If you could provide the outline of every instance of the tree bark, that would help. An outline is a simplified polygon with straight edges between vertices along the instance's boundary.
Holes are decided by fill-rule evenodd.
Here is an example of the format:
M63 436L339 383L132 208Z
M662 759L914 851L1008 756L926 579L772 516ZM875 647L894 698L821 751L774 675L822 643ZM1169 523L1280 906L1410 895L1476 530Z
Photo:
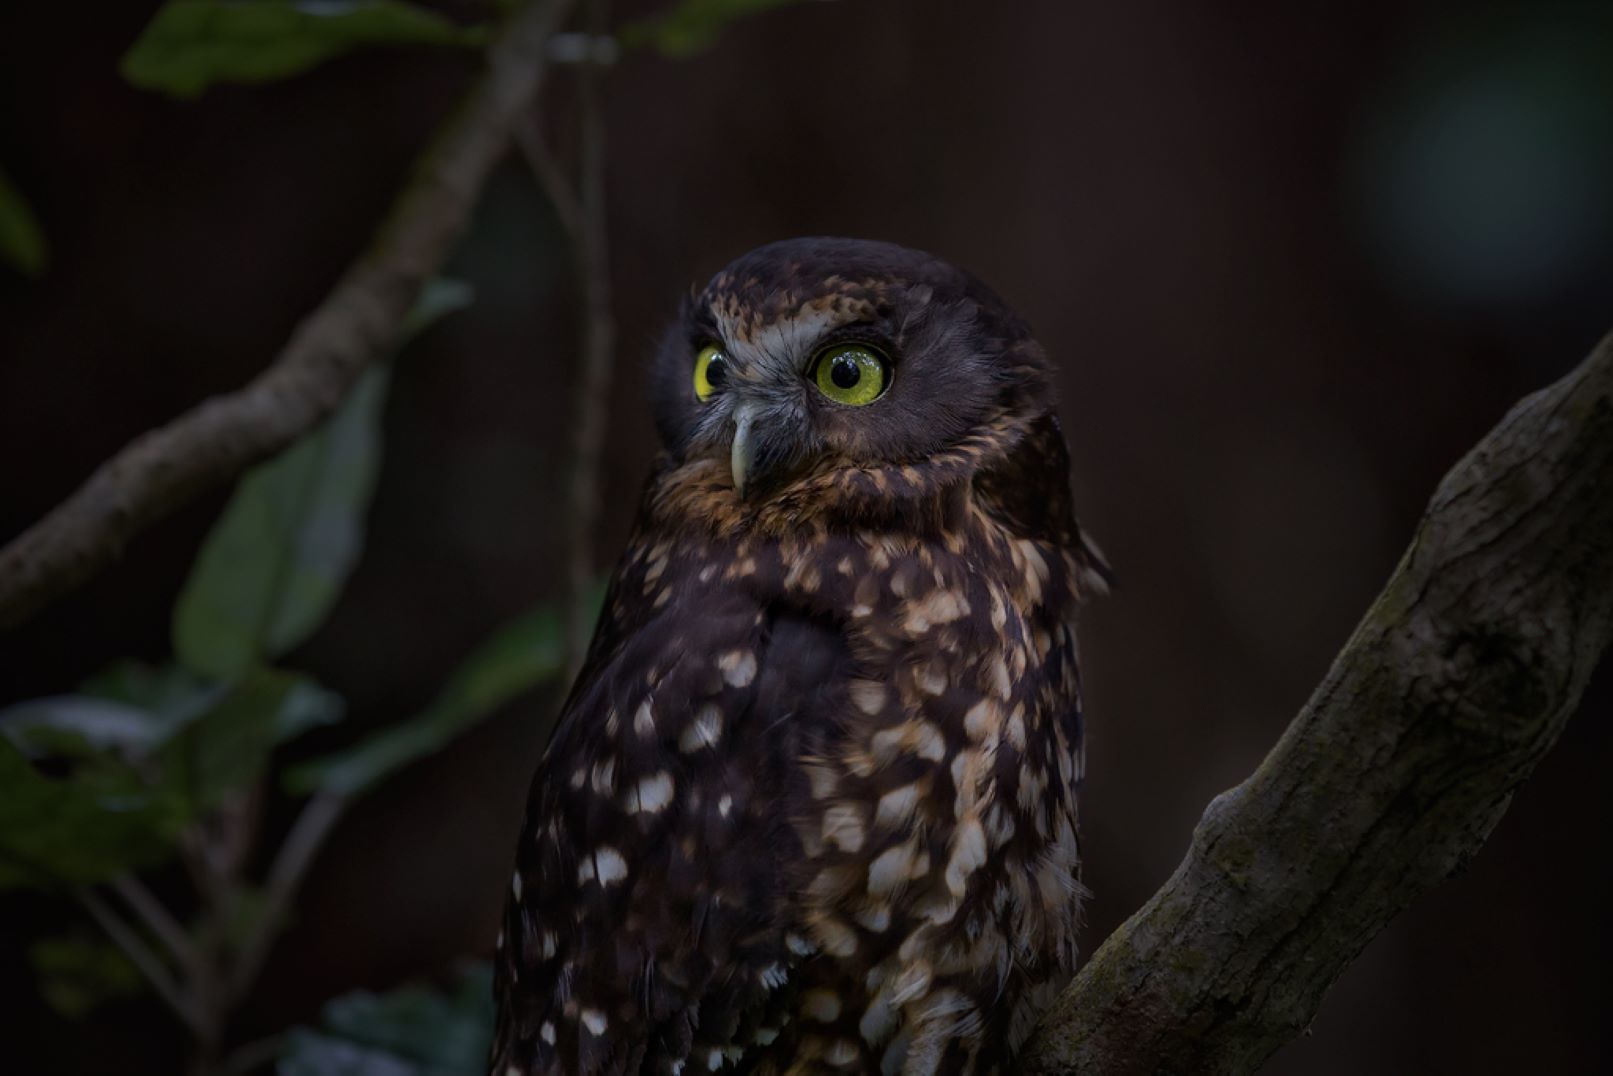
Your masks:
M489 47L486 70L419 162L367 251L348 270L328 297L299 325L271 367L242 389L205 401L173 422L140 436L95 471L85 484L43 519L0 550L0 628L16 626L48 602L107 566L135 535L203 493L291 444L338 408L367 365L388 353L403 319L468 222L483 185L536 96L546 63L545 46L571 6L571 0L538 0L512 15Z
M1502 817L1513 793L1557 739L1613 633L1613 335L1566 378L1520 402L1441 482L1400 565L1308 703L1252 776L1208 805L1182 864L1160 891L1103 944L1046 1016L1023 1058L1027 1073L1248 1072L1309 1024L1327 990L1364 946L1412 900L1463 867Z

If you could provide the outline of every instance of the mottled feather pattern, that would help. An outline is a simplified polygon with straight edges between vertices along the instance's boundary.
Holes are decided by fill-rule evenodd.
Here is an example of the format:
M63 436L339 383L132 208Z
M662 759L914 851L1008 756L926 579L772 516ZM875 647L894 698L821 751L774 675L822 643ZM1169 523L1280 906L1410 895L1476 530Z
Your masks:
M725 321L727 334L802 353L883 309L898 381L915 376L914 339L992 351L991 388L970 405L969 427L913 456L879 448L894 432L847 434L821 422L787 475L758 499L740 498L704 415L660 409L669 448L649 482L634 535L614 577L593 647L534 778L499 944L494 1073L1002 1071L1075 965L1080 892L1076 797L1083 769L1080 681L1073 622L1077 601L1103 585L1108 572L1077 526L1069 501L1067 453L1051 407L1045 359L1024 328L976 283L933 259L884 245L825 240L742 260L715 281L685 320Z

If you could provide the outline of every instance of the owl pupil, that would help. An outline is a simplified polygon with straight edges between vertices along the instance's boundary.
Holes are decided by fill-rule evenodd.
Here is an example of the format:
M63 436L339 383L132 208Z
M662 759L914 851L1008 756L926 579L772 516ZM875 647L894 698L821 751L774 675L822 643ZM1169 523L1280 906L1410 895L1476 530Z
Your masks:
M849 389L853 387L860 381L861 372L859 365L853 360L847 357L842 356L834 359L831 367L830 376L835 385L842 389Z
M720 386L725 379L726 373L726 364L721 356L713 356L707 365L706 376L707 382L714 388Z

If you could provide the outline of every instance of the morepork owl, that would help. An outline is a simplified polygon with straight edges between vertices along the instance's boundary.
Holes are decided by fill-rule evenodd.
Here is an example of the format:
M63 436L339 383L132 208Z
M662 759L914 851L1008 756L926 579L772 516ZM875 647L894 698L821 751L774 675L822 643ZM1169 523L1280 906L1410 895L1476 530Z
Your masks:
M1108 570L1079 529L1070 503L1067 449L1054 413L1051 365L1025 324L975 278L930 255L879 242L807 238L769 245L739 258L687 304L653 363L651 396L665 449L646 488L632 541L613 578L597 633L533 782L498 947L493 1073L1003 1072L1075 965L1080 893L1076 798L1083 771L1080 683L1073 621L1079 599L1102 588Z

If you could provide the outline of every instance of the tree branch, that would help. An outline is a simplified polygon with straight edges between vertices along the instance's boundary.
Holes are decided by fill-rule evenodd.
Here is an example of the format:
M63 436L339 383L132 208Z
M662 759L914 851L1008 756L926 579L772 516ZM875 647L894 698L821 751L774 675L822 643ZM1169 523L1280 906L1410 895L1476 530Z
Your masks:
M367 365L390 348L401 320L464 228L484 182L534 98L545 66L548 40L569 9L571 0L537 0L510 17L489 49L486 70L418 164L369 248L349 269L326 300L300 324L270 368L239 391L207 400L167 425L140 436L102 466L72 496L0 551L0 627L13 626L108 564L135 535L204 492L289 445L337 408Z
M568 671L579 670L592 633L595 613L591 599L594 574L594 548L601 500L600 477L608 398L613 366L615 328L611 310L606 211L605 130L602 95L603 68L593 65L581 68L578 91L580 138L576 244L584 294L585 332L583 366L574 434L569 496L567 630ZM588 31L600 40L607 34L608 0L584 0Z
M581 208L564 169L549 147L540 127L538 116L534 113L528 120L517 127L515 134L516 142L530 170L541 187L569 241L574 244L579 242L581 230Z
M74 896L109 937L148 981L162 999L189 1028L198 1032L201 1025L195 1005L185 994L161 959L148 947L136 930L120 917L88 887L74 890Z
M167 909L138 878L131 875L119 875L109 883L139 919L166 948L169 954L182 969L188 971L194 968L199 958L195 948L185 930Z
M1311 1022L1325 992L1362 948L1413 899L1455 872L1476 852L1506 810L1512 794L1558 737L1613 634L1613 335L1567 378L1519 403L1442 481L1401 564L1308 703L1253 776L1211 802L1174 877L1099 949L1045 1018L1024 1059L1028 1072L1249 1072Z
M292 903L310 866L347 807L346 797L324 792L317 794L302 808L275 857L267 878L263 908L243 945L228 982L228 996L233 999L244 997L261 971L273 941L283 927Z

